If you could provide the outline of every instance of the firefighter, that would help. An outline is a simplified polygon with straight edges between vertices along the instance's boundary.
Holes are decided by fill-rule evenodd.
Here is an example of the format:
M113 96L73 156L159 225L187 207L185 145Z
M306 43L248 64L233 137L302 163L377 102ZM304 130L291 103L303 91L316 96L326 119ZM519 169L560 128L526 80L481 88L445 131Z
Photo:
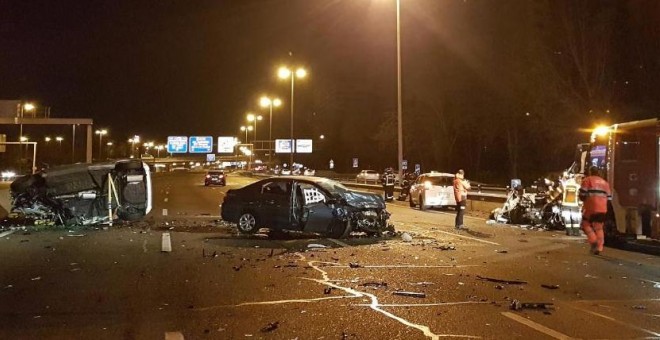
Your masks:
M604 233L603 229L606 218L608 202L612 197L610 187L607 181L599 176L599 169L594 166L589 168L588 176L583 179L579 192L579 198L583 201L582 218L581 226L583 231L587 236L587 239L591 246L591 252L596 255L600 254L603 250L604 242Z
M384 193L384 197L385 201L392 201L394 197L395 176L392 168L387 168L382 175L381 180L383 187Z

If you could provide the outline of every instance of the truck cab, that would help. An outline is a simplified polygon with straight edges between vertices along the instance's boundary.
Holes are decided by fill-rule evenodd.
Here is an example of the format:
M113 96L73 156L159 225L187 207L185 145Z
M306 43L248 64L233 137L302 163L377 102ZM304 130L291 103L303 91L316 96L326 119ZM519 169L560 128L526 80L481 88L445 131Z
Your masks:
M574 169L576 173L584 175L586 169L591 166L598 167L605 179L609 182L613 196L608 214L610 218L606 225L608 238L614 237L634 238L643 237L660 239L660 120L652 119L615 124L610 126L596 128L592 134L590 143L578 145Z

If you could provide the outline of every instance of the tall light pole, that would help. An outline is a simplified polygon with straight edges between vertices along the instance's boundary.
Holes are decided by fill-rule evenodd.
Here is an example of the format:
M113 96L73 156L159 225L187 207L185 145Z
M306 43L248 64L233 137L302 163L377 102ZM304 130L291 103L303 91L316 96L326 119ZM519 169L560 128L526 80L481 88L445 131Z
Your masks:
M260 115L257 115L250 113L246 116L247 121L249 122L253 122L254 128L254 137L253 144L257 139L257 121L259 121L263 119L264 118Z
M290 122L290 141L291 145L290 154L290 167L294 166L293 165L294 141L294 125L293 121L294 109L294 98L295 78L305 78L307 74L306 70L303 68L298 68L294 71L284 66L283 66L278 69L278 74L279 78L284 79L290 78L291 84L291 96L290 109L291 113Z
M402 91L401 68L401 57L400 14L400 0L396 0L396 18L397 62L397 124L398 146L398 169L399 178L402 178L403 148L403 140L402 117Z
M109 132L105 129L101 129L94 132L98 135L99 135L99 162L102 158L102 137L108 133Z
M281 106L282 102L279 98L274 98L272 99L265 96L260 99L260 107L269 107L269 166L272 166L272 153L274 152L272 136L272 117L273 107L277 107Z
M248 131L252 131L253 129L254 128L250 125L248 126L242 126L241 125L240 130L245 132L245 142L247 145L248 141Z

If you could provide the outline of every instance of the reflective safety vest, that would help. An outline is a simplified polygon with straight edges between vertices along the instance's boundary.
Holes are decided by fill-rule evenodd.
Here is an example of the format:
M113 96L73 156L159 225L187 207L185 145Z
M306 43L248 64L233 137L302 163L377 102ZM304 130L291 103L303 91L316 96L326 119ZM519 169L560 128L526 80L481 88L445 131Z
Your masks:
M581 186L579 190L580 194L580 198L584 201L583 209L583 213L586 217L596 213L607 213L607 201L612 199L609 183L599 176L589 176L583 179Z

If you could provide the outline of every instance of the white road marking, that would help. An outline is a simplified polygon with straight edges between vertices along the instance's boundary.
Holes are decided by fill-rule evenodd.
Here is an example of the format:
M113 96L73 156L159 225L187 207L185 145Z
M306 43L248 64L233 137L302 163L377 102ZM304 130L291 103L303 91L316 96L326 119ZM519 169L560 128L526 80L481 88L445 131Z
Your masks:
M342 247L350 247L350 245L336 239L330 238L328 238L328 240Z
M168 209L164 208L163 210L162 208L162 216L168 216Z
M147 240L146 238L143 242L142 246L144 254L145 253L147 252L146 244L147 246Z
M434 232L443 233L449 235L472 240L484 243L493 245L497 245L499 246L500 244L494 242L478 239L480 238L476 238L462 235L455 233L448 232L439 230L433 230L428 232Z
M414 304L379 304L380 307L424 307L445 306L459 305L468 304L490 304L490 302L470 301L464 301L460 302L437 303ZM358 304L354 306L370 306L367 304Z
M566 335L535 322L530 320L511 312L502 312L501 314L511 319L527 326L537 331L545 334L553 338L558 339L572 339L572 337Z
M170 233L164 233L162 234L161 251L164 252L171 252L172 250Z
M168 197L164 198L164 202L168 202L168 198L166 198Z
M9 230L2 233L0 233L0 238L10 235L16 231L16 229L11 229L13 230Z
M655 337L659 337L660 339L660 333L650 330L649 330L629 324L630 323L623 322L611 317L595 312L575 306L569 305L572 308L603 318L617 324L643 332L651 335Z

